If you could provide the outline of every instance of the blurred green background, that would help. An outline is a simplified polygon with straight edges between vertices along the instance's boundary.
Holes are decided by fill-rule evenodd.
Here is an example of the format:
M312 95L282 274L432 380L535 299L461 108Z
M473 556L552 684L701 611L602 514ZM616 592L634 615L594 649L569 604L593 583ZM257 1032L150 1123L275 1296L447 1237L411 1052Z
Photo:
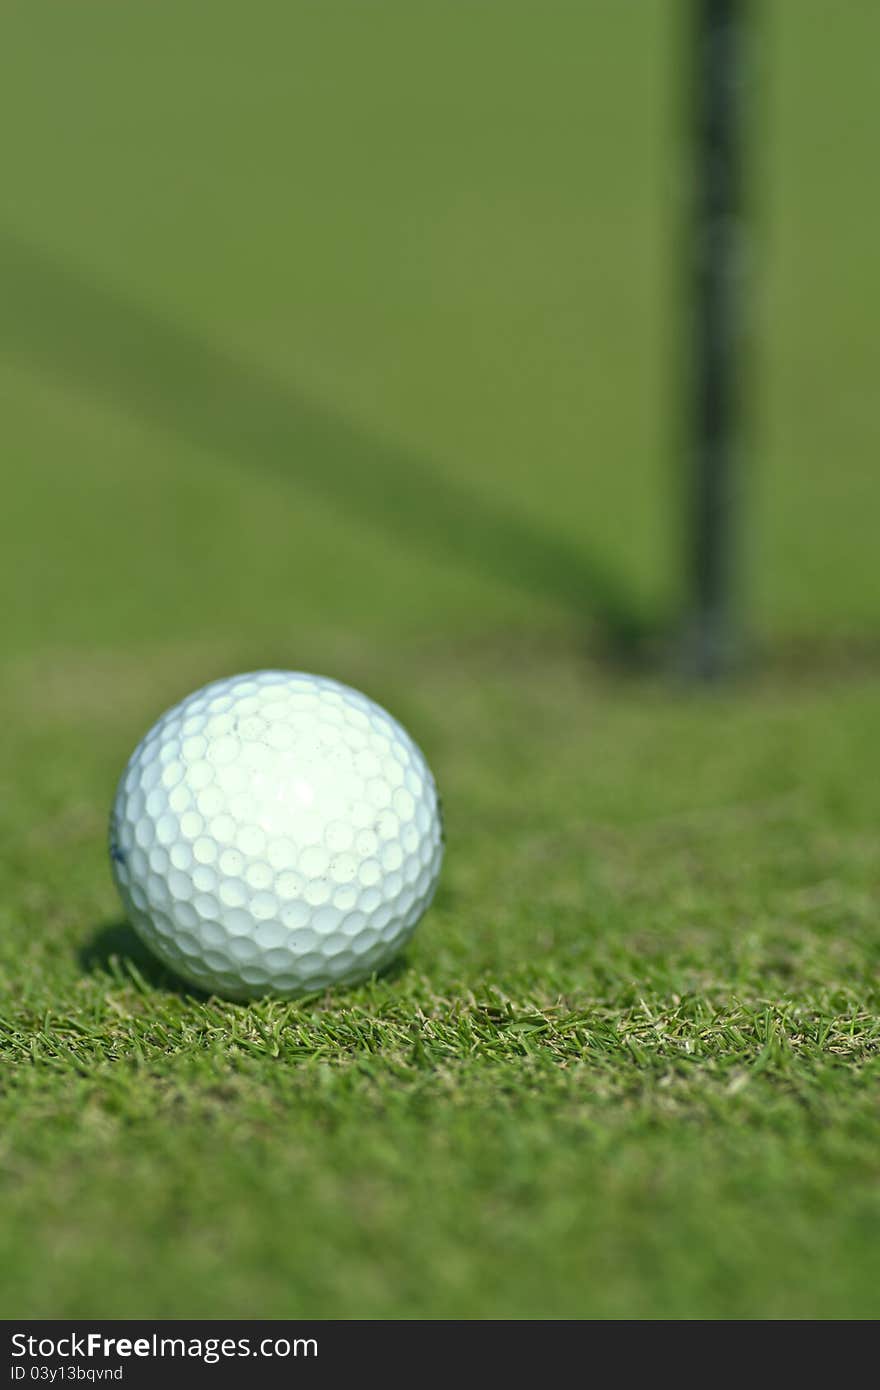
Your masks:
M6 483L2 556L14 646L189 638L194 632L279 631L269 592L286 591L292 641L304 625L414 632L446 625L583 624L594 571L651 614L672 601L679 569L675 364L681 325L682 140L689 6L675 3L507 4L331 4L233 5L7 5L0 86L4 111L3 315ZM754 626L775 635L869 628L880 606L874 571L878 440L870 283L879 216L868 177L875 137L869 75L876 21L870 5L853 4L830 36L823 6L782 2L755 15L754 131L757 445L748 468L750 609ZM421 485L437 487L467 527L472 507L496 529L494 553L482 571L449 527L439 536L419 509ZM568 566L539 558L555 548L581 558ZM347 557L345 566L326 564L328 543ZM533 537L537 555L519 553L519 534Z
M0 379L4 481L0 539L4 615L0 1100L9 1203L0 1314L447 1316L876 1314L877 1149L865 1092L876 1056L878 449L875 324L880 202L871 178L877 133L873 77L880 13L854 0L830 18L821 0L753 6L753 423L744 472L743 606L764 667L706 704L662 680L615 677L589 650L681 611L684 507L680 407L687 57L692 7L674 0L525 3L155 0L147 5L5 1L1 52ZM365 688L406 720L434 763L451 815L446 889L399 976L311 1008L226 1006L182 997L142 959L136 979L104 862L103 825L115 778L133 744L164 706L216 675L258 664L318 669ZM278 1210L296 1186L312 1195L306 1234ZM640 999L665 1030L635 1046ZM212 1252L204 1231L230 1211L226 1249ZM357 1143L370 1155L375 1189L361 1190ZM826 1266L810 1274L819 1210ZM129 1257L143 1270L140 1294L121 1279ZM190 1211L191 1178L217 1201ZM744 1110L738 1078L761 1060ZM225 1168L205 1127L230 1145ZM706 1173L695 1134L716 1154Z

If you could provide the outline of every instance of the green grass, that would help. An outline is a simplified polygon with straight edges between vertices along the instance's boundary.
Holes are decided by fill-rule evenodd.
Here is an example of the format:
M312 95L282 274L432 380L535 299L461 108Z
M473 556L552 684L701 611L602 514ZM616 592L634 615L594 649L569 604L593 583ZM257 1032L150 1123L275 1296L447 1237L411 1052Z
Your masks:
M863 181L871 150L867 65L880 33L867 5L829 32L819 2L775 5L763 29L759 430L750 482L750 615L765 660L728 691L698 695L660 674L628 675L601 657L676 604L676 493L672 483L676 115L681 31L666 3L522 6L403 5L228 3L124 7L86 0L77 6L11 4L0 62L0 99L21 136L4 167L9 209L0 226L0 386L5 460L0 571L5 596L0 695L0 1316L875 1317L880 1313L880 932L880 814L875 355L864 311L879 205ZM216 675L267 664L321 670L363 688L394 710L424 747L444 793L449 849L438 898L403 960L364 987L293 1004L238 1005L191 996L151 961L122 921L105 861L105 821L116 778L135 741L166 705Z
M130 659L106 659L97 692L78 671L37 665L18 675L30 707L7 754L19 798L2 813L8 854L2 934L4 1091L0 1142L8 1204L0 1241L4 1311L80 1315L868 1316L877 1313L880 1219L878 1176L878 781L866 775L876 737L878 682L831 680L812 689L784 674L707 702L639 684L611 683L566 646L523 649L519 638L484 651L437 642L377 668L358 646L325 661L384 698L393 690L441 776L449 824L448 863L438 901L400 967L364 988L295 1005L240 1006L188 997L137 948L121 924L103 861L103 814L113 775L131 737L200 655L151 653L151 672L135 676ZM249 663L249 652L204 653L204 670Z

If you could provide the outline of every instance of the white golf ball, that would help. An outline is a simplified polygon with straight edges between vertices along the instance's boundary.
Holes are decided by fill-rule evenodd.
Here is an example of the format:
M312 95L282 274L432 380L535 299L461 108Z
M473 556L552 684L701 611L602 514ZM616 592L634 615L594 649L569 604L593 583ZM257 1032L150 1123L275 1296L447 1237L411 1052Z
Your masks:
M368 697L332 679L303 673L266 670L219 680L190 695L162 716L135 750L120 780L111 816L110 849L113 874L129 919L142 939L168 967L198 988L236 999L273 994L288 998L332 985L356 983L385 966L406 943L434 895L443 853L441 814L434 779L421 752L400 724Z

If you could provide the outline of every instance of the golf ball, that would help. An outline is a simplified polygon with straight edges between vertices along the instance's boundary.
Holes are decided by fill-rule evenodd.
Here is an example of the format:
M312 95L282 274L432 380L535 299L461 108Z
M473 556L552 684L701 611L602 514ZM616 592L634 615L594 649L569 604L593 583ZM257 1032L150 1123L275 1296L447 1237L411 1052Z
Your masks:
M169 968L197 987L235 999L274 994L288 998L332 985L356 983L385 966L407 941L432 899L444 855L441 816L435 782L420 750L398 722L366 696L334 680L298 672L267 670L218 680L193 693L163 715L136 748L120 780L111 815L110 854L114 877L127 913L139 936Z

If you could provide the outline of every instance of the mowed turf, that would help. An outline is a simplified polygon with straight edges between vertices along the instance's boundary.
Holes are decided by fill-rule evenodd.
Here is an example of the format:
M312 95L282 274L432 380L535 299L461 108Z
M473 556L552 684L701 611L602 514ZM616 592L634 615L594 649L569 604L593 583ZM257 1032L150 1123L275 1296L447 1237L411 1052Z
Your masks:
M676 125L682 34L667 5L534 5L480 6L221 4L159 3L141 12L87 0L76 8L12 6L0 91L13 112L39 82L7 169L8 212L0 227L0 382L5 468L0 560L6 602L0 717L0 1316L874 1317L880 1301L880 932L880 667L874 354L863 311L878 209L864 183L869 83L854 80L880 35L866 6L829 33L819 3L776 7L762 34L767 64L759 86L763 276L758 304L759 440L750 469L749 600L763 659L729 691L701 694L620 662L676 605L678 504L674 479ZM448 855L437 901L401 962L364 987L293 1004L236 1005L192 996L150 960L122 921L106 865L105 822L116 779L134 743L166 705L214 676L269 664L319 670L361 687L404 720L435 768L447 811Z

